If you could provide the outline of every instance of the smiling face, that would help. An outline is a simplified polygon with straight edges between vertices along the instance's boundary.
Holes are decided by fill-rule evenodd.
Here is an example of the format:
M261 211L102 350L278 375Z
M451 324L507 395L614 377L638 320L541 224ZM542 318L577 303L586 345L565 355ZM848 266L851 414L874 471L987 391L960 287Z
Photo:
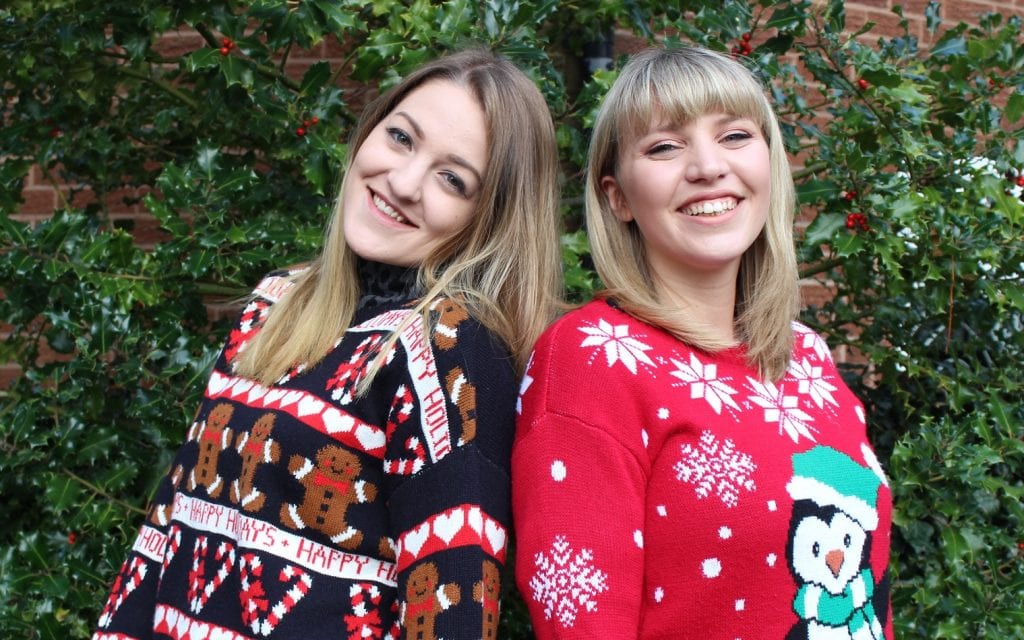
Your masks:
M436 588L439 578L436 566L431 563L426 563L415 568L409 577L407 587L407 597L410 602L415 603L424 602L432 596Z
M355 253L365 259L403 266L416 266L436 247L465 228L474 213L487 167L488 149L486 118L476 98L464 87L446 80L430 80L410 92L374 128L356 153L348 173L342 198L344 214L343 226L346 242Z
M600 184L617 218L625 222L634 221L640 232L651 272L663 281L672 282L717 275L735 280L741 257L763 230L769 211L771 174L768 144L761 130L753 120L720 113L708 113L678 125L659 119L644 133L623 145L614 175L603 176Z
M357 458L350 452L340 447L328 446L318 452L317 457L318 467L323 470L328 471L338 478L345 480L352 480L359 474L361 467Z

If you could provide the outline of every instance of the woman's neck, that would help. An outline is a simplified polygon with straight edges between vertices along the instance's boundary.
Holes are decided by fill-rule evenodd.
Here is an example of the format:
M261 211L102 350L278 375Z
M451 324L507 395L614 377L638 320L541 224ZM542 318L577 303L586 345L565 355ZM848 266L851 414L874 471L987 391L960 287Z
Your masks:
M730 276L710 278L703 277L690 279L683 277L669 278L657 277L656 285L659 295L666 303L687 313L697 324L702 325L711 333L726 343L738 342L735 331L736 275Z

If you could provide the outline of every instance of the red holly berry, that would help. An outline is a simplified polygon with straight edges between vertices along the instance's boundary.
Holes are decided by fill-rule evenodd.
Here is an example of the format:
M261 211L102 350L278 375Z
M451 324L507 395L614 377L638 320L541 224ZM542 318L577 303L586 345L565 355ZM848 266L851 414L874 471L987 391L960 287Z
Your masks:
M307 131L304 127L298 127L295 132L297 136L301 137L305 136Z
M842 192L842 196L845 200L850 201L854 200L858 193L854 190L850 190Z
M1017 186L1024 187L1024 175L1017 177L1016 182Z
M230 38L226 37L223 37L221 43L222 41L222 45L229 48L233 46L233 42Z
M857 227L864 231L869 231L870 227L867 223L867 218L863 213L849 213L846 220L846 227L850 230L855 230Z
M857 86L862 90L866 90L869 88L870 84L868 81L863 78L861 78L857 80Z
M230 49L230 48L225 46L220 48L219 51L222 56L226 56L229 55Z
M742 38L743 42L748 42L751 40L752 34L751 32L747 32L742 35Z
M753 49L749 42L748 34L744 34L744 36L738 44L732 47L731 51L733 55L751 56Z
M70 531L67 535L67 542L69 545L73 545L76 543L77 539L77 535L75 531Z
M320 120L319 119L317 116L313 116L310 120L311 124L315 125L319 123Z

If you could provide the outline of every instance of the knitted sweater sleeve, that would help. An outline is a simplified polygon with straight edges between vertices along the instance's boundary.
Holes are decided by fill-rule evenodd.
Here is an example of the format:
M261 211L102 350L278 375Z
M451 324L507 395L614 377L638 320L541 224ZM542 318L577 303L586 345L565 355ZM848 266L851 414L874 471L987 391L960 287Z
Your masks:
M431 333L428 350L418 354L414 348L408 351L408 382L398 386L387 426L385 472L388 476L390 526L396 549L398 576L398 616L402 638L497 638L499 596L510 521L510 454L514 427L515 379L510 357L484 327L452 307L447 315L442 313ZM429 377L437 380L438 387L430 390L422 382Z
M626 409L616 396L616 385L601 366L588 371L573 359L581 340L572 329L558 324L539 341L522 387L521 407L513 453L513 508L516 542L516 582L527 603L537 639L637 638L643 586L644 497L646 478L637 423L615 409ZM636 428L636 446L629 438L630 428Z

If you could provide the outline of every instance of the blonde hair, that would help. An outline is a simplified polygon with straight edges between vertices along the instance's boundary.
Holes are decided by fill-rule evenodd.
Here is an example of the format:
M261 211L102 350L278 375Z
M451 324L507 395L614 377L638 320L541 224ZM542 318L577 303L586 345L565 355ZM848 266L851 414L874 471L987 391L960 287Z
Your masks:
M620 149L648 131L657 117L681 125L707 113L725 113L755 120L768 143L771 173L769 211L764 229L742 258L738 276L734 321L735 334L746 344L748 361L767 379L781 379L788 366L792 348L792 324L798 311L798 275L792 230L795 207L795 191L778 121L758 79L740 63L724 55L701 48L685 47L670 49L650 48L632 56L607 94L597 116L588 157L586 195L587 230L596 267L607 289L602 295L613 298L622 309L641 320L675 334L680 340L711 353L730 346L698 325L681 310L668 306L659 296L648 265L643 239L635 222L620 222L600 184L603 176L615 176Z
M522 371L531 345L554 316L561 297L560 220L558 208L557 151L552 120L546 102L533 82L511 62L484 49L469 49L426 63L366 108L352 136L347 170L369 134L405 97L429 80L446 80L466 88L475 96L486 117L488 129L488 159L476 208L466 228L439 245L419 266L418 283L425 294L413 310L426 320L429 305L440 296L452 298L501 339L512 354L517 371ZM299 363L315 364L325 357L351 323L361 291L356 274L357 257L344 241L342 199L345 185L343 180L327 230L322 253L294 278L294 286L272 308L265 325L238 356L236 372L268 385L280 379L289 368ZM412 312L380 351L385 354L403 328L416 317ZM381 363L379 357L359 389L364 392Z

